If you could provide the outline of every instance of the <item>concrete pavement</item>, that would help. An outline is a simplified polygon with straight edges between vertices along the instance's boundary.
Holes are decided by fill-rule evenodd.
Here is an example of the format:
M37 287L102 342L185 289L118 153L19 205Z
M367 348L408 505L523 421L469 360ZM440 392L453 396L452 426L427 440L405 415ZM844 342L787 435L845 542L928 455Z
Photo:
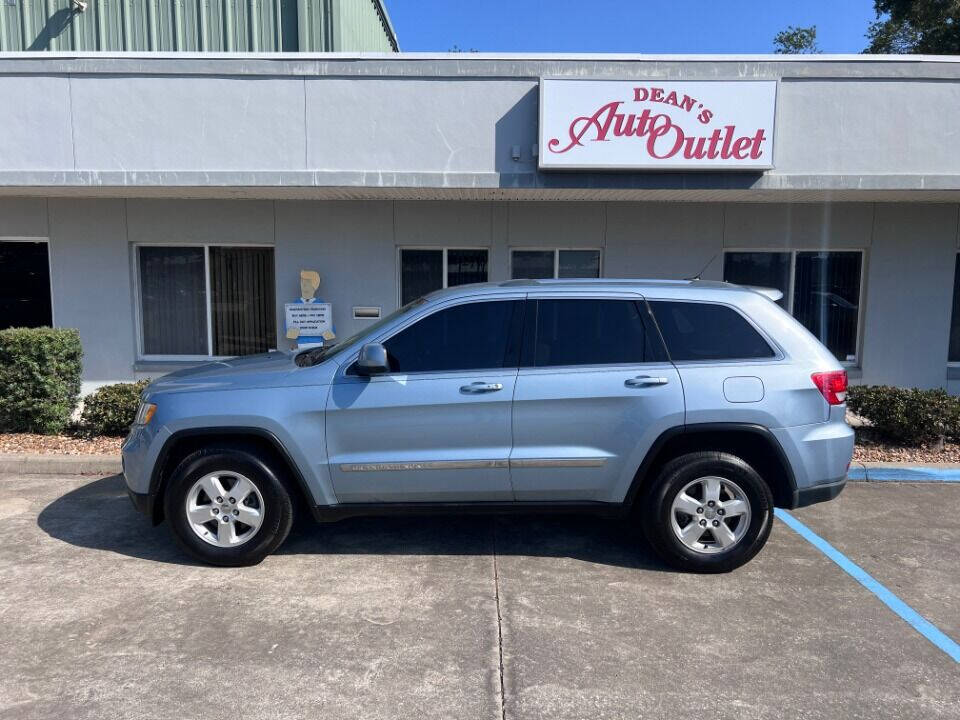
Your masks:
M682 575L663 567L623 525L586 518L551 517L356 519L332 525L299 527L279 553L253 569L217 569L195 565L176 548L165 527L152 528L129 506L120 477L2 476L0 485L0 718L210 717L463 718L661 718L670 716L848 718L960 718L960 667L779 520L765 550L746 567L725 576ZM960 573L955 555L960 529L944 511L960 504L960 485L852 484L836 501L794 513L956 640L960 638Z

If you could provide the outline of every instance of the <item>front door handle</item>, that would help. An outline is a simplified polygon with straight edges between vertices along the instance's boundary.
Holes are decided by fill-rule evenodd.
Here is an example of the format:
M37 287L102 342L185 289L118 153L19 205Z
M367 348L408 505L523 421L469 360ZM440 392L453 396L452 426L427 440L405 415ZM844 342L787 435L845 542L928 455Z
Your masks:
M501 383L493 383L476 382L460 387L460 392L467 394L480 394L494 392L502 390L503 386Z
M667 377L644 376L639 376L625 380L625 386L635 388L641 387L663 385L667 384L669 381Z

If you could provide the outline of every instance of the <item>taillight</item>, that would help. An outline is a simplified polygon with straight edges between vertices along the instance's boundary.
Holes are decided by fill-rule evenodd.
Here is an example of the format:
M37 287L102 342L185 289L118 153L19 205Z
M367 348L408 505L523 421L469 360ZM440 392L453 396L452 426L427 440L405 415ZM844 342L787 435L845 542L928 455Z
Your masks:
M845 403L848 384L847 372L844 370L835 371L812 373L811 378L829 405L839 405Z

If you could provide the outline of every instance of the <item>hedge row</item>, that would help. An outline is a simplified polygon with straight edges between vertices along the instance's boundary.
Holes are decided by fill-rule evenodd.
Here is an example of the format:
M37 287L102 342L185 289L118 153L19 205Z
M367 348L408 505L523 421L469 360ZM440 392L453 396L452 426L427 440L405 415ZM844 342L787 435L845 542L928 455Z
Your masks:
M134 383L122 383L105 386L100 388L86 397L81 418L81 430L84 434L92 436L102 435L113 436L121 436L126 434L135 417L141 392L150 381L142 381Z
M82 368L82 352L78 330L69 329L34 328L13 328L0 331L0 430L10 432L30 432L53 434L66 430L79 398Z
M915 444L943 439L960 439L960 398L949 395L943 389L925 390L884 386L850 386L847 401L849 409L869 422L873 428L886 439L899 444Z
M12 328L0 330L0 432L28 432L46 434L62 433L71 426L73 413L79 402L82 370L82 350L78 331L73 329L35 328ZM146 381L137 383L123 383L103 387L85 398L79 430L85 435L124 435L132 423L139 403L139 395L146 385Z

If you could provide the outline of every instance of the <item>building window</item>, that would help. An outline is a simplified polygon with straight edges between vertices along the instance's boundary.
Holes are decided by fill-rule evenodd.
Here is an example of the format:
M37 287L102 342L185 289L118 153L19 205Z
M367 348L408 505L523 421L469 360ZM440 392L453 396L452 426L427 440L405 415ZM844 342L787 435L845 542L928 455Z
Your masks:
M141 355L149 357L227 357L268 351L276 346L276 322L273 248L260 247L182 246L138 246L137 251L138 282L140 302Z
M735 284L774 288L782 292L783 296L778 302L784 309L789 309L790 284L792 261L792 252L736 252L726 254L724 261L724 280Z
M782 291L785 297L779 303L808 329L842 362L855 364L857 357L863 252L859 251L804 251L766 252L753 251L749 252L726 252L724 259L724 279L729 282L746 285L773 287Z
M583 278L599 278L601 269L601 251L597 249L519 249L512 251L511 262L511 278L516 279Z
M960 255L957 255L955 262L955 272L953 294L953 303L948 354L948 362L953 363L960 363Z
M26 241L0 241L0 329L15 327L39 327L52 325L52 306L48 246L46 242Z
M444 248L440 249L410 248L401 248L399 261L400 271L400 306L405 305L409 302L436 290L465 284L484 282L488 281L488 250L473 248Z

